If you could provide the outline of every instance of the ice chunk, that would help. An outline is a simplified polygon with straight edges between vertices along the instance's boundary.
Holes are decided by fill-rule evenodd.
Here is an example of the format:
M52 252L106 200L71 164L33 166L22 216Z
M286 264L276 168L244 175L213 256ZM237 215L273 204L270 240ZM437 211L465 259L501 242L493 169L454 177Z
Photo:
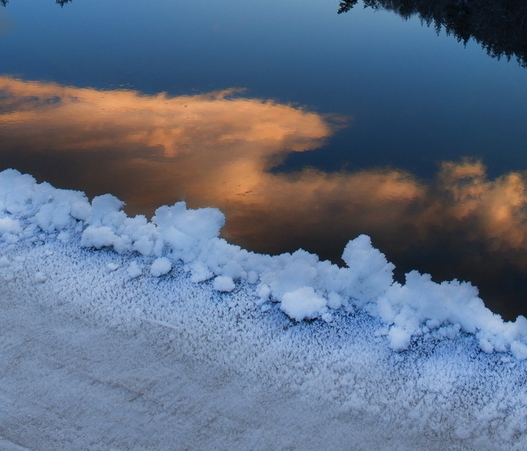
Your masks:
M511 353L515 358L519 360L523 360L527 359L527 345L518 341L513 341L510 346L510 349Z
M47 278L47 276L42 272L39 271L35 273L35 281L39 283L43 283L46 282Z
M88 222L94 225L99 225L116 226L127 216L120 210L124 205L124 203L116 197L110 194L104 194L104 195L94 197L91 204L91 210Z
M21 226L19 221L8 217L3 217L5 218L0 218L0 233L3 233L18 234L22 231Z
M232 278L228 276L219 276L214 279L213 287L216 291L225 292L229 292L231 291L236 287Z
M114 231L111 227L105 226L88 226L84 231L82 235L81 242L81 246L86 247L93 247L99 249L105 247L113 246L118 238Z
M305 319L315 318L320 315L324 314L327 310L326 305L326 300L320 296L317 295L312 287L302 287L298 289L284 294L282 299L281 308L286 314L297 321Z
M172 267L172 263L171 262L168 258L164 257L160 257L155 260L151 266L150 271L153 276L158 277L159 277L166 274L171 271Z
M129 265L128 270L127 268L127 273L130 278L135 278L139 277L143 273L141 269L136 261L132 261Z

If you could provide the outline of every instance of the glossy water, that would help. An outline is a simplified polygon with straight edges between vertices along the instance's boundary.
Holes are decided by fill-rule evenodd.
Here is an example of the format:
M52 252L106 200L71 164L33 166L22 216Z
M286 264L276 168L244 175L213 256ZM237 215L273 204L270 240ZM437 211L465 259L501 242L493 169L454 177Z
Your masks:
M184 199L192 206L218 206L228 215L224 237L254 250L274 253L304 248L337 261L347 239L366 232L402 273L413 268L432 273L436 280L455 277L478 284L488 305L510 317L526 312L526 212L527 126L527 71L514 60L491 58L479 44L470 39L466 44L422 24L415 15L406 20L382 7L409 7L420 2L373 2L378 9L357 7L337 16L338 3L330 0L231 1L215 2L75 0L60 7L51 0L11 0L0 14L0 168L15 167L62 187L86 190L91 196L109 191L127 201L129 212L151 214L158 205ZM477 31L486 23L495 27L482 37L500 35L491 15L478 14ZM518 42L509 43L518 56ZM522 36L511 27L510 36Z

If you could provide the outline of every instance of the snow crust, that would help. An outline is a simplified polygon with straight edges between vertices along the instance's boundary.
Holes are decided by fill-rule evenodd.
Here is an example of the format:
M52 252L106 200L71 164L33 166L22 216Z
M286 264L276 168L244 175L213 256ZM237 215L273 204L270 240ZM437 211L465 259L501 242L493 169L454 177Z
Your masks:
M276 450L293 446L286 438L288 432L302 449L320 449L326 439L332 449L349 449L349 439L360 449L403 449L524 450L527 445L527 320L523 317L508 323L485 307L474 286L456 281L435 284L428 275L410 271L403 285L393 282L393 266L364 234L350 241L342 252L346 267L337 266L304 251L274 256L251 253L218 237L225 218L217 209L188 210L183 202L159 208L150 222L144 216L126 217L120 200L108 194L89 200L83 193L56 189L11 169L0 173L0 262L1 296L6 324L2 325L4 365L21 353L28 354L30 339L10 338L18 330L9 325L9 312L23 324L38 314L26 314L24 309L46 308L45 320L55 310L122 333L123 362L146 359L161 345L171 366L182 362L215 362L206 377L225 373L236 388L213 407L220 413L209 425L221 418L237 418L232 425L219 421L210 442L181 441L183 447L210 449L218 435L229 432L224 449L269 449L271 441L256 443L234 424L241 421L239 390L261 407L254 418L269 416L269 423L244 426L248 430L280 429ZM47 449L61 449L65 442L78 449L166 449L180 426L168 423L172 389L166 369L136 373L124 385L152 397L134 411L122 399L121 412L109 413L117 425L137 421L143 411L156 420L127 430L133 439L119 436L119 427L103 431L100 448L81 446L89 428L100 421L90 417L105 401L106 391L87 408L51 398L53 384L79 384L74 363L66 372L59 369L48 369L45 377L36 375L39 406L31 404L32 395L18 369L0 375L0 396L8 397L0 416L12 420L0 422L0 445L9 438L10 430L1 424L24 424L19 403L26 402L43 412L65 409L70 413L58 413L54 425L67 436L51 438ZM26 371L37 373L44 355L54 349L48 342L28 357ZM96 376L87 368L90 380L105 377L109 388L121 387L122 376ZM123 350L147 335L154 342L128 354ZM318 439L306 440L307 429L294 433L302 421L319 432ZM107 363L119 373L133 370L114 362L115 356ZM26 437L38 436L21 426L13 427ZM96 369L102 364L96 353L90 360ZM146 436L165 440L147 446ZM275 405L261 393L275 393ZM198 401L205 399L205 380ZM73 337L83 328L71 326ZM168 428L152 429L156 421Z

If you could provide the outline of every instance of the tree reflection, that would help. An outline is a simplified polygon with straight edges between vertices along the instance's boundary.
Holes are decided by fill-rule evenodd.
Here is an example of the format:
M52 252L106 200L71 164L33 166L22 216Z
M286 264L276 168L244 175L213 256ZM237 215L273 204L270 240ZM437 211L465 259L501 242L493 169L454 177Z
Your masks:
M338 14L341 14L347 12L353 8L358 2L358 0L341 0L339 6Z
M380 8L392 11L406 18L416 15L429 26L433 25L438 33L442 28L449 34L454 35L459 42L467 43L471 38L485 49L490 56L497 58L505 57L510 60L514 56L522 67L527 67L527 2L520 0L473 0L469 1L463 0L363 0L364 7L376 9ZM350 11L358 2L358 0L340 0L338 14Z
M72 2L72 0L55 0L55 3L61 5L59 6L63 7L63 5L67 3ZM3 6L6 6L9 2L9 0L0 0L0 4Z

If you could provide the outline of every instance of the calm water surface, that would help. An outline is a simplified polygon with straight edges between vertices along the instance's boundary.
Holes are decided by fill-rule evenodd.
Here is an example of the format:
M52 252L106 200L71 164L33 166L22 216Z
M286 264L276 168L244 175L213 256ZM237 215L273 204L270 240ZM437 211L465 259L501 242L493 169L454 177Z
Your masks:
M225 238L255 251L276 253L303 248L338 262L345 242L362 232L370 235L377 246L397 265L399 279L411 268L431 273L436 281L455 278L474 282L488 306L510 318L527 311L527 178L527 70L522 65L527 44L521 19L527 10L520 1L498 11L477 7L456 7L437 0L419 12L416 1L369 1L370 8L341 1L342 15L335 0L242 0L192 2L153 0L147 3L130 0L74 0L61 6L50 0L10 0L0 11L0 169L13 167L61 187L85 190L90 196L111 192L126 201L128 213L150 215L160 205L184 199L191 207L216 206L226 213ZM432 18L445 26L437 33ZM417 17L417 12L433 23L429 26Z

